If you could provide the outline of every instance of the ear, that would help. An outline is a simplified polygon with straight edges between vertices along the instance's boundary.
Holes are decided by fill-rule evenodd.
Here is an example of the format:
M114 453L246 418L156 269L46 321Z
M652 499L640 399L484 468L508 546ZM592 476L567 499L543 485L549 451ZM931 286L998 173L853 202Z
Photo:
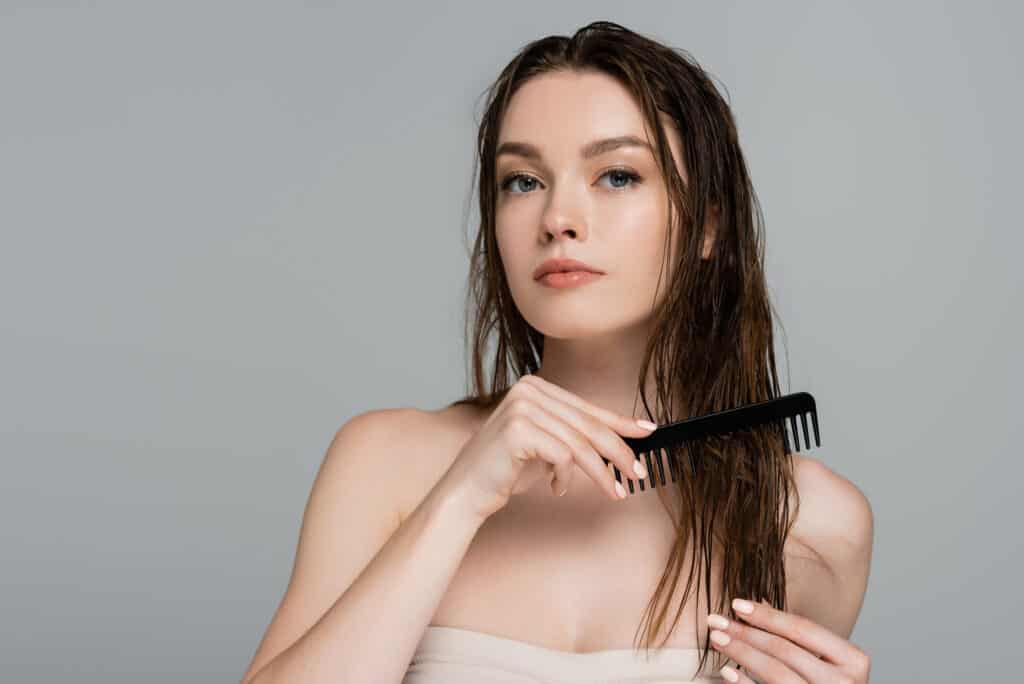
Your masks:
M705 222L704 231L705 236L702 253L702 258L705 259L709 258L717 233L719 214L720 216L719 206L715 203L709 204L709 211Z

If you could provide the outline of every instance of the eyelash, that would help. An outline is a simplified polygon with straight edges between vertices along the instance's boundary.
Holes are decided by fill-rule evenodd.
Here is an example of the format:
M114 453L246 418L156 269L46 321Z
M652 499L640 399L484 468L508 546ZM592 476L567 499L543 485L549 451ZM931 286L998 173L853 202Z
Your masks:
M499 187L502 192L515 195L520 194L531 194L528 192L512 192L508 189L518 178L529 178L536 180L533 176L521 172L517 172L508 176L500 183ZM600 177L601 178L613 173L618 173L623 175L630 179L632 185L636 185L642 182L642 177L635 173L625 168L612 168L603 173ZM630 186L625 186L617 188L611 188L616 192L621 192L626 190Z

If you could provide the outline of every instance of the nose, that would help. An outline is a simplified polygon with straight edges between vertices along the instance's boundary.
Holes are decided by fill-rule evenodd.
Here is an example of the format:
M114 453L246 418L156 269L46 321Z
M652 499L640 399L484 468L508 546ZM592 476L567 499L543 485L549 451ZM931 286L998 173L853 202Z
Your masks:
M580 239L585 232L580 229L567 223L563 223L553 227L547 226L544 230L547 241L567 237L571 239Z

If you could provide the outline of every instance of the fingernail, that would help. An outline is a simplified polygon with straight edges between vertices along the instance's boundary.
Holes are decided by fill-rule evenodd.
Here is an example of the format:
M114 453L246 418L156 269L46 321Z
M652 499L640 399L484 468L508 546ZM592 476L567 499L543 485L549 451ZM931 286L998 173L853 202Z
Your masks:
M753 612L754 608L752 603L746 600L740 599L733 599L732 605L734 609L738 612L746 614L750 614Z
M649 430L653 430L657 428L657 424L653 423L649 421L637 419L636 421L639 426Z
M710 635L711 640L715 643L721 646L727 645L731 640L728 634L715 630L713 630Z
M707 621L708 625L715 629L723 630L727 629L730 621L722 616L712 613L707 616Z
M634 463L633 468L636 475L642 479L646 479L648 475L647 471L643 464L637 459Z
M620 499L624 499L627 495L626 491L621 483L615 482L615 488L616 492Z
M731 682L736 682L739 680L739 676L737 672L731 668L727 666L723 666L720 671L723 677L727 680Z

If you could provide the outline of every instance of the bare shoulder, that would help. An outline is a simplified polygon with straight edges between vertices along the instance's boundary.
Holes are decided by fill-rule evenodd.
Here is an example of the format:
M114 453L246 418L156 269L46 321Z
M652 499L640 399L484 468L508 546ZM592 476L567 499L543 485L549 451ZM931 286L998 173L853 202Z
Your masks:
M857 560L872 543L873 533L873 512L869 501L864 493L852 482L833 470L819 459L798 455L795 462L796 484L800 498L800 511L792 532L802 543L812 549L823 561L834 569L851 560Z
M799 493L800 508L790 534L818 560L819 572L802 576L803 582L796 593L800 598L795 609L846 638L851 632L863 602L871 560L874 532L873 512L869 501L861 489L818 459L794 454L796 487Z
M421 502L445 473L460 449L479 423L482 415L478 408L466 404L429 409L409 407L376 409L359 415L349 421L356 424L342 428L362 432L366 438L381 446L376 450L385 460L380 464L381 476L396 482L398 511L396 525L400 524Z
M371 409L349 418L336 431L319 468L305 507L291 576L287 588L244 677L243 682L305 633L358 576L401 523L400 510L419 494L422 479L419 474L428 458L436 421L429 412L411 408Z
M425 409L413 407L373 409L351 419L342 429L357 431L367 440L381 446L376 450L384 460L379 465L379 476L397 485L398 525L416 507L446 470L450 460L446 458L458 443L459 412L449 408Z
M459 426L465 423L463 416L470 415L459 411L462 406L433 409L426 409L415 407L382 408L369 410L350 419L342 426L343 430L360 432L370 439L380 439L384 445L390 442L406 448L413 444L431 445L452 435ZM403 463L415 464L422 452L416 450L412 452L401 451L400 455Z

